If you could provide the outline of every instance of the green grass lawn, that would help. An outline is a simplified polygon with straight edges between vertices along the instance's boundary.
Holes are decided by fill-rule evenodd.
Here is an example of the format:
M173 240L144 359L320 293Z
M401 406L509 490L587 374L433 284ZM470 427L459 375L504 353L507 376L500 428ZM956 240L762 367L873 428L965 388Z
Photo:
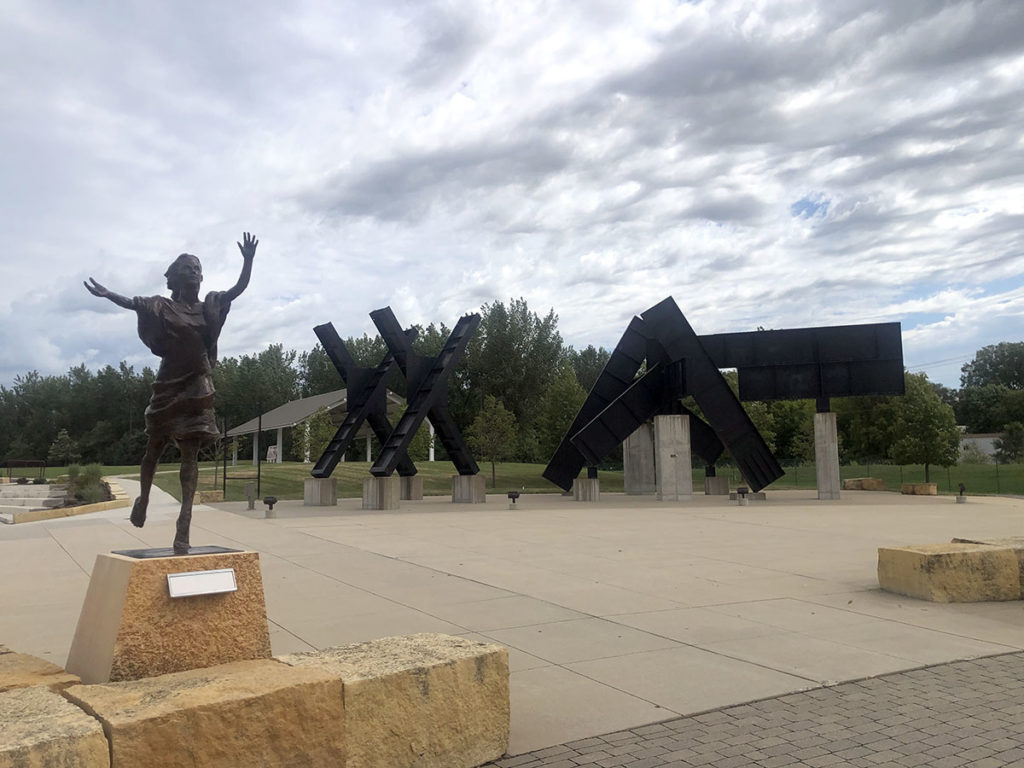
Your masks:
M965 483L968 494L1005 494L1024 495L1024 464L972 465L931 468L931 481L936 483L940 493L957 493L959 482ZM499 463L496 468L496 484L492 489L490 464L480 464L489 492L505 492L512 489L525 493L557 493L561 490L542 477L543 464ZM273 495L283 499L302 499L304 479L308 477L312 464L292 463L260 465L261 495ZM890 490L898 491L902 482L925 482L923 465L853 465L841 466L841 478L876 477L885 480ZM419 475L424 478L424 492L428 495L446 495L451 493L451 476L456 472L450 462L418 462ZM361 496L363 478L368 477L370 464L363 462L346 462L338 465L332 476L338 480L338 492L341 497L357 498ZM767 489L813 489L815 485L815 468L812 464L787 468L785 475ZM249 480L255 480L256 468L246 463L228 467L228 500L244 500L244 484ZM156 480L157 486L178 498L180 491L176 462L160 465ZM208 462L201 465L200 489L221 488L220 466ZM623 491L623 472L601 470L601 490L612 493ZM104 475L138 476L138 465L103 467ZM720 467L717 474L729 477L732 488L743 483L735 467ZM46 467L46 478L55 479L68 471L63 467ZM704 471L696 468L693 475L695 490L703 488Z

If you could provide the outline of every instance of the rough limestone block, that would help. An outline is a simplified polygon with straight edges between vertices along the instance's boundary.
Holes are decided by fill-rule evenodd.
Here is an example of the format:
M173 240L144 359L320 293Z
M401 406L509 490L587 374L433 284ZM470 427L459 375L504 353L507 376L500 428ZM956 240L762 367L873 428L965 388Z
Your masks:
M68 658L67 669L87 683L128 680L242 660L267 658L271 656L269 634L258 552L233 552L216 554L138 559L111 553L97 556ZM167 574L222 569L233 568L238 588L235 592L177 598L169 597Z
M1007 537L1005 538L955 538L951 541L955 543L962 543L981 544L1001 548L1010 548L1017 556L1020 577L1021 599L1024 599L1024 537Z
M303 506L335 506L337 502L337 478L316 478L310 477L304 479Z
M576 478L573 483L574 500L578 502L600 502L600 483L599 478Z
M26 654L9 652L4 653L0 646L0 692L37 685L42 685L56 691L81 682L77 676L69 673L57 665L45 660Z
M0 643L0 655L5 654L13 652L12 651L4 645Z
M878 579L881 588L887 591L936 602L970 602L1015 600L1021 598L1020 571L1017 555L1012 549L965 543L938 544L878 549Z
M384 477L371 476L363 479L362 510L392 510L400 508L401 488L400 478L396 475Z
M204 504L220 502L224 502L224 491L219 489L217 490L205 490L195 491L193 504Z
M334 676L317 669L291 667L271 659L233 663L122 683L77 686L67 690L64 695L98 718L109 738L112 768L207 768L269 768L279 766L345 766L345 724L341 682Z
M937 495L937 483L903 483L901 489L901 494L906 495Z
M886 483L883 479L870 477L862 477L860 478L852 478L844 479L842 485L843 490L887 491Z
M101 724L87 713L44 686L34 686L0 693L0 768L110 768L109 746Z
M452 475L452 503L486 503L486 489L484 476L477 474L475 475Z
M502 756L509 745L509 675L507 651L504 647L441 634L417 634L337 647L318 652L279 657L284 663L326 671L343 680L344 688L348 768L404 768L471 768Z

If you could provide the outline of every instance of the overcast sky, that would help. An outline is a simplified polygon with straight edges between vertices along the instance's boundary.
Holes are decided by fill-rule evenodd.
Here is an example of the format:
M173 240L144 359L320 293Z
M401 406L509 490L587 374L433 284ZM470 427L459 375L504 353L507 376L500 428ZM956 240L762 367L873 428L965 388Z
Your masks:
M163 272L179 252L195 253L205 265L204 290L230 288L242 263L235 242L248 230L260 239L251 286L235 303L221 338L221 355L251 354L274 342L303 351L316 343L311 327L331 320L343 337L374 331L367 313L389 304L403 324L455 321L485 302L523 297L539 315L554 307L566 344L614 346L631 316L672 294L698 333L886 321L902 322L906 365L956 387L960 368L981 346L1024 338L1024 3L1019 0L708 0L701 2L597 0L377 0L105 2L0 0L0 329L0 385L32 369L55 375L83 362L92 369L124 359L138 368L157 362L137 338L133 314L87 294L81 283L89 275L126 296L166 293Z

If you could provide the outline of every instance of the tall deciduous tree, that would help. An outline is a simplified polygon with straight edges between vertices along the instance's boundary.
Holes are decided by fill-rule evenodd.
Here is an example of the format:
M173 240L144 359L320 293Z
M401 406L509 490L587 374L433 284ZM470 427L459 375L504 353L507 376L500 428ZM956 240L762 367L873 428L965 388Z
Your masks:
M496 482L496 463L509 457L515 445L517 436L517 424L514 416L494 395L486 395L483 405L473 422L467 434L467 439L472 450L482 459L491 463L492 473L492 489Z
M1002 463L1020 462L1024 457L1024 425L1019 420L1007 424L1003 433L995 442L997 460Z
M993 385L1001 385L1011 389L1024 390L1024 342L1003 342L984 347L976 352L973 360L961 368L961 384L963 388Z
M572 367L564 364L558 370L541 403L538 433L539 449L544 460L551 458L586 398L586 391L579 383Z
M891 458L899 463L919 463L924 465L926 482L930 480L930 465L951 466L959 458L960 433L956 425L952 408L941 401L924 374L905 374L906 394L902 397L893 398L896 407L893 434L894 439L889 451Z

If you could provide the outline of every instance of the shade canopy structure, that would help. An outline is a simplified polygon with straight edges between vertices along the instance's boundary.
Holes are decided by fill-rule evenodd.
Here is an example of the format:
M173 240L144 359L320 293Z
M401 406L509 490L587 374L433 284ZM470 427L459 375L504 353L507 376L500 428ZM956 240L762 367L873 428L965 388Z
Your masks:
M330 392L299 399L283 404L228 430L227 438L256 433L258 431L278 431L277 461L283 461L282 441L281 434L283 429L294 427L306 421L321 409L329 409L333 421L337 424L343 420L346 412L347 389L341 389ZM393 415L404 407L405 400L389 390L386 395L388 415Z

